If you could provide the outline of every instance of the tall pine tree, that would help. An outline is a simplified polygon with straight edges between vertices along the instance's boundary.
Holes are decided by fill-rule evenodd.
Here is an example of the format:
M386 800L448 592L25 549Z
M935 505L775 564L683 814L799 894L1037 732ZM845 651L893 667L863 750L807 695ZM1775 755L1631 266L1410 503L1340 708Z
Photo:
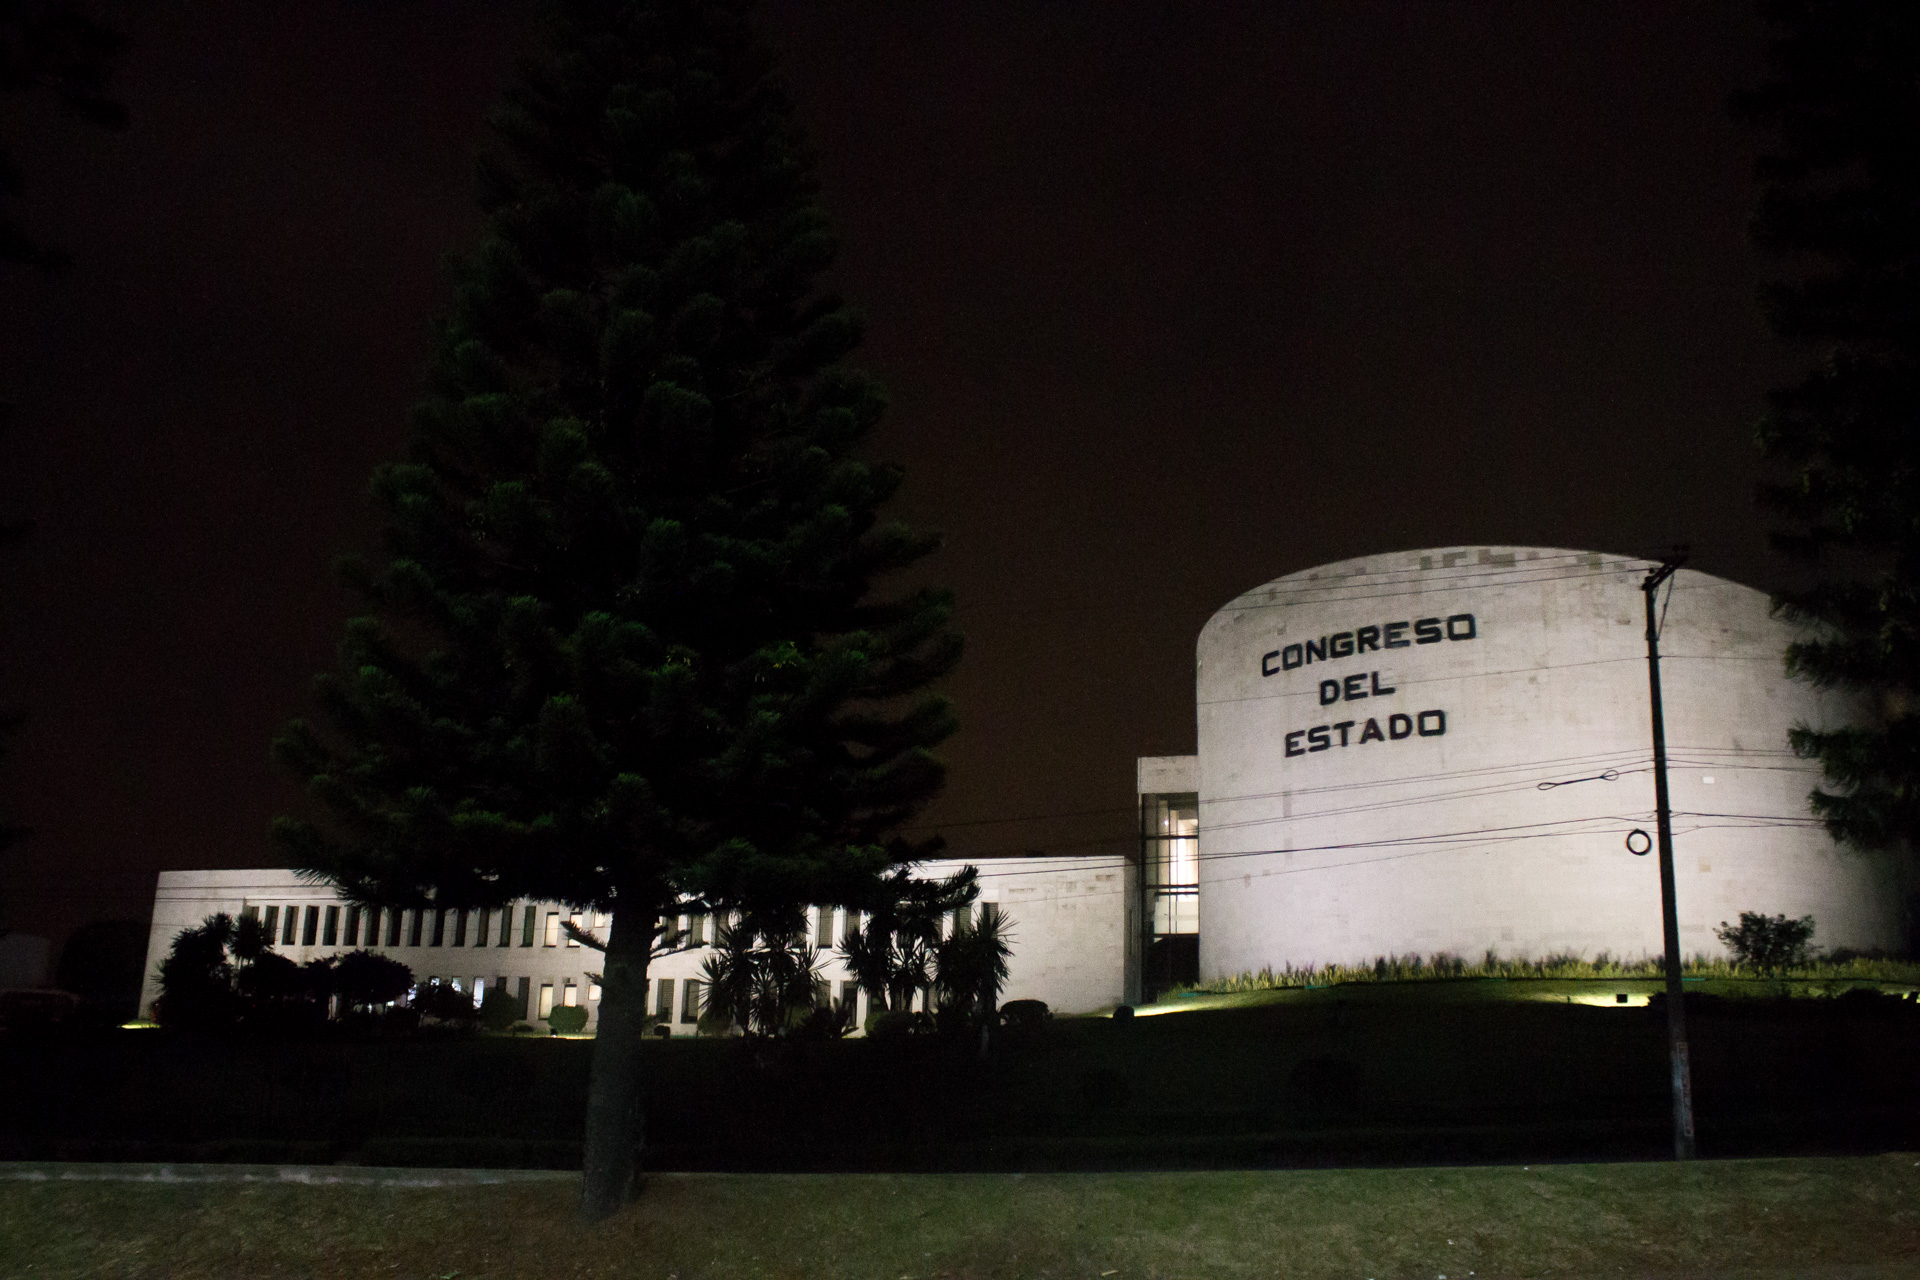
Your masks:
M861 900L886 868L931 852L892 835L943 781L930 749L955 728L947 703L927 690L959 657L946 593L925 589L875 601L872 580L921 560L935 540L877 519L901 475L858 454L883 409L875 384L838 364L860 338L858 317L814 283L834 252L790 111L746 25L747 0L556 0L543 11L543 40L494 120L505 154L482 165L485 238L461 268L405 461L380 469L372 487L387 524L384 558L348 571L368 610L348 625L339 669L317 681L328 730L290 723L275 749L331 814L323 825L282 819L275 832L295 863L367 903L485 907L533 896L612 913L590 1087L582 1212L590 1221L614 1212L634 1188L647 968L659 918L690 896L719 910Z
M1768 456L1792 468L1792 480L1765 488L1763 498L1787 523L1774 542L1814 566L1814 586L1779 597L1784 613L1813 626L1812 638L1790 646L1786 660L1793 675L1866 695L1878 712L1869 725L1827 731L1795 730L1793 747L1822 763L1825 780L1811 801L1836 838L1863 848L1915 849L1920 830L1920 7L1900 0L1770 0L1762 8L1778 29L1769 82L1739 102L1743 114L1772 133L1776 147L1760 164L1762 195L1753 230L1760 246L1779 256L1787 272L1763 293L1775 335L1808 348L1817 364L1801 382L1772 394L1758 437Z

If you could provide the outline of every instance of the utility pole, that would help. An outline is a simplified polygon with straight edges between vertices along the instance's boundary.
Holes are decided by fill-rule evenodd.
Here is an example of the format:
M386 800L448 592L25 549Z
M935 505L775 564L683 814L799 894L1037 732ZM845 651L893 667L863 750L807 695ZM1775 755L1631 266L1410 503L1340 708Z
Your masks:
M1659 632L1656 614L1657 589L1683 564L1684 555L1676 554L1648 573L1642 585L1646 615L1656 802L1657 835L1662 902L1675 1159L1686 1160L1695 1157L1695 1136L1675 890L1675 881L1658 645Z

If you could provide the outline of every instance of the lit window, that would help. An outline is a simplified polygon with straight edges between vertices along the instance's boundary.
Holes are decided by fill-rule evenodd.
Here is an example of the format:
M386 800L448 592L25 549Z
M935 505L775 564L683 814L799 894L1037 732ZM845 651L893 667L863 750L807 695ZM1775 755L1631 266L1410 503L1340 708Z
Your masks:
M565 981L563 987L562 1002L565 1007L576 1007L578 1002L578 990L574 982L570 979Z
M554 947L558 945L560 940L560 914L556 911L546 912L544 938L544 945L548 947Z
M539 992L538 1015L543 1020L551 1014L553 1007L553 983L542 983Z
M568 917L568 923L578 929L581 924L581 916L577 913L571 913ZM577 939L570 935L567 937L567 946L573 948L577 948L581 945Z
M472 981L472 990L474 1007L478 1008L483 1004L486 988L485 980L479 976L475 976Z
M458 977L449 977L449 984L454 991L462 991L461 981Z
M602 989L599 981L589 981L588 998L589 1002L598 1002L601 998Z

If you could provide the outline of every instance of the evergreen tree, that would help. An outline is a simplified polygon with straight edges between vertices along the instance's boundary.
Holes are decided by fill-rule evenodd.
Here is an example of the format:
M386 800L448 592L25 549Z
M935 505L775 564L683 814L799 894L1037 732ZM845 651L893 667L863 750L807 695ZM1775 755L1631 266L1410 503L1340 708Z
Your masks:
M1762 498L1786 520L1775 544L1814 565L1813 586L1778 597L1784 614L1812 625L1811 637L1789 647L1786 666L1792 675L1867 695L1878 713L1870 725L1826 731L1795 729L1793 748L1823 765L1825 781L1811 803L1836 838L1863 848L1912 848L1920 826L1920 7L1894 0L1771 0L1762 7L1778 29L1770 81L1738 102L1743 114L1772 133L1776 146L1758 168L1764 190L1753 225L1757 242L1791 269L1763 293L1775 335L1807 347L1818 363L1800 383L1773 393L1758 436L1768 456L1793 468L1790 481L1765 487Z
M929 588L870 600L873 579L921 560L935 540L877 519L901 476L857 453L884 408L875 384L839 365L861 336L856 314L814 284L834 252L791 113L747 27L744 0L559 0L544 9L544 39L494 120L506 153L482 164L483 243L461 267L405 461L380 469L372 487L387 524L384 557L348 571L368 610L348 625L339 669L317 681L329 730L291 723L275 748L330 814L325 825L283 819L275 831L294 861L366 903L488 907L531 896L613 914L590 1084L582 1213L591 1221L615 1211L634 1187L648 962L661 920L685 908L755 911L858 898L885 869L935 851L892 835L944 778L930 750L955 727L945 700L926 691L959 657L946 594Z

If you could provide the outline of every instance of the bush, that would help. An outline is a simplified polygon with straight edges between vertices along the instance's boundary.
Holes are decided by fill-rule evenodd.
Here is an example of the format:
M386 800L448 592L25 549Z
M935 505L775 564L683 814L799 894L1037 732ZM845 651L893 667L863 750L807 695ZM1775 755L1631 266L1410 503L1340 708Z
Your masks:
M1030 1029L1040 1026L1052 1017L1049 1006L1043 1001L1032 999L1019 999L1007 1002L999 1008L1000 1020L1003 1026L1014 1029Z
M471 1024L479 1016L471 995L454 987L449 983L436 980L419 986L409 1001L410 1006L424 1019L434 1019L445 1022Z
M1810 958L1810 941L1815 931L1815 922L1811 914L1794 921L1782 915L1769 916L1753 912L1741 912L1738 926L1729 926L1724 920L1715 931L1716 937L1731 951L1738 963L1751 966L1765 973L1806 964Z
M895 1041L903 1039L912 1034L916 1026L916 1015L908 1011L894 1011L883 1010L869 1014L864 1024L865 1035L870 1039L878 1041Z
M333 962L330 975L333 990L349 1008L372 1007L399 1000L414 986L414 975L405 963L361 949L341 955Z
M588 1019L585 1007L563 1005L553 1009L546 1020L555 1034L576 1034L584 1030Z
M504 1032L510 1030L524 1018L525 1010L519 998L502 987L496 986L485 993L480 1011L480 1020L483 1027L491 1032Z

